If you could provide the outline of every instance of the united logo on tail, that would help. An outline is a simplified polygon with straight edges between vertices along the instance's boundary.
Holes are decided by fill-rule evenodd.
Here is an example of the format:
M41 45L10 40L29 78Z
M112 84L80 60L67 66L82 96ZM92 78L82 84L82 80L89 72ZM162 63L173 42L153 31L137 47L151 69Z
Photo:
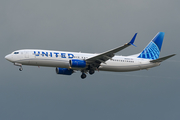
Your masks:
M146 48L145 46L145 48L138 57L139 58L150 59L154 59L152 60L158 59L160 54L161 48L163 42L164 34L166 33L162 32L161 32L157 33L157 34L147 46Z

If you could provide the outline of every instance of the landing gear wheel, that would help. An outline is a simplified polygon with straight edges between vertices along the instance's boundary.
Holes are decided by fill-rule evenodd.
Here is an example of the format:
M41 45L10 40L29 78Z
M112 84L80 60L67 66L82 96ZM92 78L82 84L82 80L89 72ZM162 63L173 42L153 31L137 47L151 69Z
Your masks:
M19 67L19 71L22 71L23 70L22 66L20 69Z
M82 79L86 78L86 74L84 73L82 73L81 77Z
M91 75L94 74L95 71L92 69L90 70L89 71L90 76Z

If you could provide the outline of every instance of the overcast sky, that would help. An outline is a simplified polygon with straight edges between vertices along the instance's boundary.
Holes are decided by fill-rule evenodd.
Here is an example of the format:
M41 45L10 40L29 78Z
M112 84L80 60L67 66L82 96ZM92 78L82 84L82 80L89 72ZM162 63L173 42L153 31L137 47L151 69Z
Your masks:
M180 1L176 0L0 0L0 58L1 62L0 77L0 120L81 120L115 120L119 119L128 120L180 120L180 76L179 72L180 64L179 50L180 39L179 41L180 27ZM116 54L121 55L129 55L139 53L159 31L165 32L165 36L160 57L176 53L176 56L164 62L160 66L147 70L132 72L121 73L105 72L97 72L93 75L88 75L85 80L81 80L79 71L71 76L56 75L54 68L23 66L23 72L19 71L17 66L5 60L4 56L18 49L31 48L82 52L97 53L103 52L128 42L137 31L139 33L134 44L138 47L131 46Z

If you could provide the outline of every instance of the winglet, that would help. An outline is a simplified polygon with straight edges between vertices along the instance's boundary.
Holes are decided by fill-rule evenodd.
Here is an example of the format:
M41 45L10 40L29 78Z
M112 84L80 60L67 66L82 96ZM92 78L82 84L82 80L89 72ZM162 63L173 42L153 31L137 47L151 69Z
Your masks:
M137 47L137 46L133 44L136 38L137 34L136 32L135 34L131 40L128 44L132 45L136 47Z

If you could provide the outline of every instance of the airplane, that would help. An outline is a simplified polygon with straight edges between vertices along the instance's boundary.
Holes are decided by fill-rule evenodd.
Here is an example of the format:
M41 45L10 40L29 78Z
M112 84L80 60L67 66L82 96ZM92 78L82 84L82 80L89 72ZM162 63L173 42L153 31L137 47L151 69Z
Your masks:
M174 54L170 55L160 58L159 57L164 37L165 33L163 32L158 32L156 35L144 49L141 53L133 55L127 56L122 56L116 55L114 54L132 45L135 46L134 43L137 34L136 32L130 42L116 48L98 54L86 53L77 52L57 51L49 50L31 49L27 49L17 50L5 56L5 59L13 63L14 63L15 66L20 66L19 70L21 71L23 70L22 65L40 66L51 67L55 67L56 73L62 75L71 75L75 72L77 71L81 71L81 78L84 79L88 73L91 75L95 73L95 71L101 71L122 72L135 71L140 70L147 69L161 65L160 64L160 63L169 58L177 54Z

